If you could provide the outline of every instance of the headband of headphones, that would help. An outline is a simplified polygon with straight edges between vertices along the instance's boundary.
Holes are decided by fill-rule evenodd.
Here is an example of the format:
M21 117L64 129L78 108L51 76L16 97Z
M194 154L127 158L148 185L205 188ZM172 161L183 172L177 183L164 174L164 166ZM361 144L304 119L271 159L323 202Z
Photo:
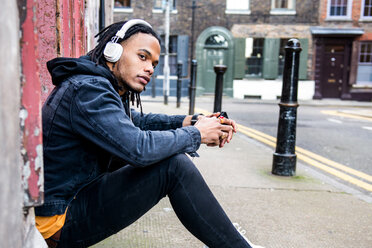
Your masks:
M120 58L123 51L123 49L121 45L116 42L120 39L123 39L127 30L136 25L142 24L151 28L153 27L147 22L143 20L139 19L133 19L128 21L127 21L116 34L112 37L111 41L106 44L105 48L103 53L106 60L113 63L117 62Z
M152 26L147 22L143 20L139 19L131 19L133 20L128 20L116 34L115 36L121 38L121 39L124 38L125 34L129 28L133 27L133 26L141 24L149 27L152 28Z

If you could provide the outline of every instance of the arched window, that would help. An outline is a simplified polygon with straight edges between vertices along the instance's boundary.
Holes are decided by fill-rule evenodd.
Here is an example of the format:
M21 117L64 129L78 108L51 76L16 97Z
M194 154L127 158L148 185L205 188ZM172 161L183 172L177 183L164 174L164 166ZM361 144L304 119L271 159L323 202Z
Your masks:
M223 47L228 47L228 43L224 36L223 36L219 34L213 34L207 38L205 42L205 46Z

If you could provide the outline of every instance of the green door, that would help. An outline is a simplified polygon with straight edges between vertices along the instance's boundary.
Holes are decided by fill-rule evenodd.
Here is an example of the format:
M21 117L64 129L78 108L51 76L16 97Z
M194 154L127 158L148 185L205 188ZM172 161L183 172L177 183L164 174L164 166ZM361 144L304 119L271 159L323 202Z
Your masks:
M208 48L206 48L202 51L206 54L205 59L206 64L206 69L205 74L204 72L202 76L203 80L203 84L206 90L206 93L214 93L216 75L214 71L214 66L216 65L220 65L224 64L226 50L224 49ZM225 80L225 74L224 76L224 82Z
M214 65L227 65L227 70L224 75L223 94L230 96L234 95L232 87L233 85L234 61L234 41L231 32L225 28L221 27L210 27L203 31L198 37L196 45L196 57L198 65L197 70L197 95L206 94L215 94L215 89L216 75L214 71Z

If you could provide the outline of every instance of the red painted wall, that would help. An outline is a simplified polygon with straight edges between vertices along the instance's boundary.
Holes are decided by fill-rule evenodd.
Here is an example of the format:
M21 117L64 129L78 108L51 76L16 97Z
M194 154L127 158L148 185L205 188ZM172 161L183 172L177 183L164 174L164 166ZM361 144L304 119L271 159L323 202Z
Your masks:
M26 17L21 24L22 37L21 40L21 66L22 70L21 93L21 130L23 134L22 139L22 145L21 154L23 158L23 173L24 203L25 206L33 206L42 203L43 197L43 175L42 171L43 167L42 161L42 143L41 120L41 96L39 70L38 36L37 35L38 19L35 12L35 1L29 0L26 3Z
M38 25L39 53L40 78L42 87L42 102L44 102L53 87L50 76L46 67L46 62L56 57L78 57L86 53L86 31L84 18L85 16L85 4L84 0L56 0L52 1L44 0L39 0L37 10Z
M22 142L23 172L24 206L34 206L42 204L43 200L43 172L41 107L53 87L50 76L45 65L47 61L58 56L78 57L86 53L86 34L84 18L85 16L85 4L84 0L27 0L20 3L27 5L22 7L26 7L25 18L21 19L21 61L22 75L21 90L22 94L21 101L21 120Z
M86 32L84 20L85 5L83 0L59 0L57 7L57 10L60 16L57 20L57 27L59 48L58 54L65 57L79 57L85 53L86 41Z
M38 41L38 50L39 54L38 58L38 62L40 70L41 94L41 99L43 103L47 96L54 86L50 83L51 79L46 66L46 62L53 58L57 56L57 48L56 25L56 1L44 0L39 0L37 3L37 15L38 23L37 27Z

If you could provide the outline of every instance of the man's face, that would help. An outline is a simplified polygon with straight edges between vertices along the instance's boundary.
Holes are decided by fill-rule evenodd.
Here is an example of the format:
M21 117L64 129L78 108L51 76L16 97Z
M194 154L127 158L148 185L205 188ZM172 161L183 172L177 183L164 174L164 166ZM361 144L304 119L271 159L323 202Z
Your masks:
M118 61L115 65L108 63L109 68L111 69L119 84L124 87L124 92L130 90L138 93L142 92L147 84L148 84L156 66L158 64L160 52L160 45L157 39L150 34L138 33L132 36L120 44L123 46L123 53Z

